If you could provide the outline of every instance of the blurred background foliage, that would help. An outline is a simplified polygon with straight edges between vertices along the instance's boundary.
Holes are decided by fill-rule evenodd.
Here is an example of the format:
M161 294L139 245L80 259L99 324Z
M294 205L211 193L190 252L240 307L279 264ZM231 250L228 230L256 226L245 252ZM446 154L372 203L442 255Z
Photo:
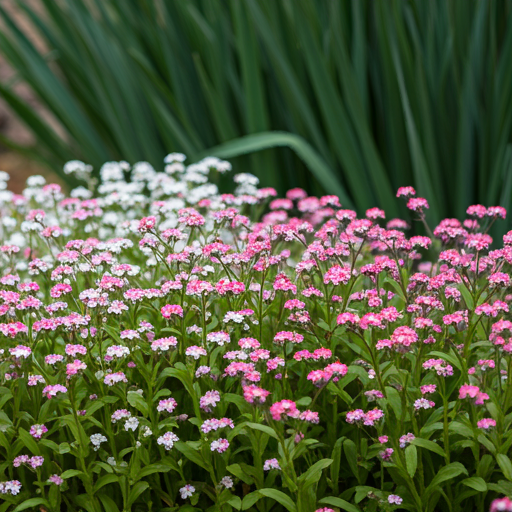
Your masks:
M58 172L66 160L81 159L98 167L107 160L147 161L160 168L164 156L171 151L185 152L190 163L210 153L231 160L237 170L255 173L263 185L276 187L280 192L299 185L313 194L337 193L346 207L356 207L359 212L376 205L385 209L389 218L404 213L393 194L400 185L413 185L431 204L430 217L434 222L446 216L462 216L468 204L502 205L509 208L512 192L512 1L503 0L41 0L37 10L21 0L18 4L43 42L44 51L34 45L27 30L0 6L0 50L16 71L16 78L28 84L54 119L50 124L12 89L12 81L0 84L0 94L34 135L35 146L19 146L4 136L0 142L43 160Z

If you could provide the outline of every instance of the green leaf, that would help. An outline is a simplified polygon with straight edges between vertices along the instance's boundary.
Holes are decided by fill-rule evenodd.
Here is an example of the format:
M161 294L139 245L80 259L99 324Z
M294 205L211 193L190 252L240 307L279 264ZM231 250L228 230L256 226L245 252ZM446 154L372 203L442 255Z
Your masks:
M385 386L387 401L391 407L395 415L397 420L400 420L402 415L402 405L401 398L399 393L396 389L389 386Z
M265 488L258 491L261 495L272 499L276 501L286 508L290 512L297 512L296 506L293 500L286 494L276 489L269 489Z
M186 443L179 441L174 445L185 457L187 459L191 462L201 467L206 470L209 470L209 465L203 458L199 451L188 444L189 442Z
M329 505L340 508L341 510L345 510L347 512L360 512L360 510L357 506L353 505L346 501L340 498L334 497L327 497L320 500L319 503L322 504Z
M63 472L60 476L64 479L72 478L73 477L82 474L82 471L78 470L71 469Z
M254 491L243 497L241 509L246 510L252 507L262 496L259 492L260 491Z
M505 477L507 480L512 481L512 463L510 459L507 455L498 453L497 455L496 453L496 460Z
M359 476L357 460L357 449L355 443L349 439L345 439L343 443L343 449L349 466L352 471L353 475L359 480Z
M438 471L425 491L424 496L425 499L435 492L441 488L441 484L456 477L461 474L468 474L467 470L461 463L457 462L453 462L443 467Z
M41 505L46 507L49 508L50 506L46 500L41 498L31 498L24 501L15 508L13 512L19 512L27 509L36 507L41 506Z
M119 509L117 505L114 500L110 497L102 493L98 493L97 495L102 504L105 511L106 512L119 512Z
M240 497L236 496L232 496L227 502L229 504L234 508L237 510L241 510L242 505L242 501Z
M144 482L138 481L131 489L128 498L128 507L132 507L131 506L144 491L149 488L149 484L148 482Z
M254 482L253 478L249 475L244 472L242 468L239 464L231 464L226 467L227 471L228 471L238 478L244 482L249 485L252 485Z
M127 394L127 400L130 405L140 411L146 418L149 414L149 409L147 404L143 397L138 393L134 391L129 391Z
M328 467L333 463L333 459L323 459L310 466L306 472L299 476L298 480L302 490L306 489L312 485L318 482L322 475L322 471Z
M250 422L246 422L245 425L254 430L258 430L267 434L277 440L279 440L279 438L277 434L274 429L268 426Z
M71 449L69 443L61 443L59 446L59 453L62 454L69 453Z
M99 478L96 482L94 486L94 493L95 493L99 490L106 485L108 485L119 481L119 477L117 475L113 474L106 474Z
M151 474L158 473L163 473L168 472L172 469L179 471L178 467L173 460L173 465L170 464L156 463L143 467L138 473L136 478L141 479Z
M484 479L480 477L471 477L463 480L462 480L461 484L465 485L479 492L486 492L487 490L487 485Z
M40 455L40 450L34 438L24 429L20 427L18 431L19 437L23 443L32 454L36 455Z
M477 438L479 443L480 443L491 453L496 453L496 448L489 438L487 438L484 434L480 434Z
M439 455L443 457L445 456L445 453L443 449L436 443L432 441L417 437L411 441L411 444L417 446L424 448L438 454Z
M302 137L294 134L282 132L264 132L259 134L250 135L233 140L204 151L200 157L211 155L223 158L230 158L278 146L283 146L290 147L304 162L322 185L328 190L340 197L343 204L350 208L352 203L341 184L335 176L333 172L322 159Z
M413 478L416 472L418 462L417 459L417 451L416 446L411 444L412 445L407 446L405 450L405 455L407 471L410 477Z
M464 284L461 284L458 288L460 291L463 297L467 307L470 311L474 309L474 301L472 295Z
M336 442L331 455L333 462L330 468L331 486L334 493L338 494L338 486L339 474L341 462L342 446L344 437L340 437Z

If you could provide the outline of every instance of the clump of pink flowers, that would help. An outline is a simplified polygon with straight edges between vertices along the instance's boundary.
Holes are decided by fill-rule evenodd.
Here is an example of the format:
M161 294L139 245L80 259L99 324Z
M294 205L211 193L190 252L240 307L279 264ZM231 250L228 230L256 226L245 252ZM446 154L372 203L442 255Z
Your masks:
M510 490L510 416L512 412L512 321L511 312L512 231L505 230L506 209L498 206L469 205L465 219L430 219L429 201L407 185L397 192L408 218L387 218L387 212L377 207L358 213L332 195L314 196L295 188L282 197L248 173L235 174L231 193L221 193L216 184L232 165L213 156L187 165L181 153L167 155L162 173L146 162L109 162L69 194L40 176L30 177L23 195L7 191L8 174L0 172L0 448L2 509L81 510L141 510L151 502L153 510L286 510L296 512L347 510L394 510L456 512L463 510L511 511ZM91 175L90 166L74 160L65 167L80 179Z

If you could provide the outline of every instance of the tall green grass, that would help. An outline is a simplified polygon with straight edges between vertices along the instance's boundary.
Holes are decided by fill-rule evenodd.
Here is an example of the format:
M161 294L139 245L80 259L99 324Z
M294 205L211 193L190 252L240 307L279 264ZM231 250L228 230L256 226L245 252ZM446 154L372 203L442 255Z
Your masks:
M506 0L262 0L41 0L45 11L37 14L23 2L19 3L44 41L49 53L41 54L0 3L0 18L6 28L0 32L0 49L61 125L64 139L12 92L9 84L0 84L0 92L34 134L38 145L28 150L57 169L69 158L80 158L97 166L108 159L145 160L158 165L168 151L184 151L192 161L207 153L231 158L239 168L257 174L264 184L282 189L300 185L313 193L330 192L339 194L346 205L363 209L379 204L391 217L400 213L393 195L398 186L411 184L430 201L432 219L463 214L467 205L477 202L510 206L512 191L512 1Z

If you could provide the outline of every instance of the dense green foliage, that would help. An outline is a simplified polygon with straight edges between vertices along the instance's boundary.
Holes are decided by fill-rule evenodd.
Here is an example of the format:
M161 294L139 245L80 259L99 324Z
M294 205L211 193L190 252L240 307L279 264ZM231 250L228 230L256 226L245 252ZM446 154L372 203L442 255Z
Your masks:
M20 2L44 40L48 53L40 53L4 10L0 9L2 21L9 28L0 35L2 52L63 126L65 142L4 84L0 92L37 137L37 153L58 169L65 160L78 157L97 165L106 160L145 160L157 164L169 150L184 151L195 159L208 153L232 159L241 154L252 153L238 159L238 165L260 177L262 184L283 189L299 185L317 194L322 188L339 194L346 206L355 206L360 210L377 204L393 216L399 213L392 199L395 188L409 183L430 201L433 221L448 215L462 215L467 205L478 202L509 207L512 185L511 121L512 117L512 46L511 1L460 0L334 1L295 0L257 1L183 0L175 1L43 0L44 11L37 14ZM287 149L264 149L275 146L291 146Z

